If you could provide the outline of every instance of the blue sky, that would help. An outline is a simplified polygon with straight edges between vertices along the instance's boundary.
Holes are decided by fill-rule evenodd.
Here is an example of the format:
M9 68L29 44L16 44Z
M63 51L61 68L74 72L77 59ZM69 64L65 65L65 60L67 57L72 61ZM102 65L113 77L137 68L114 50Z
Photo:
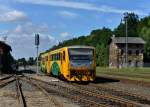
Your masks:
M124 12L134 12L139 15L140 18L144 17L149 15L150 11L149 4L148 0L4 0L6 1L0 0L0 39L3 40L7 36L6 42L11 45L13 50L12 53L15 58L27 57L33 56L33 58L36 54L34 43L34 34L39 32L41 41L40 48L40 52L50 48L52 46L59 43L61 41L75 37L83 35L88 35L92 30L101 28L105 26L113 30L119 24Z

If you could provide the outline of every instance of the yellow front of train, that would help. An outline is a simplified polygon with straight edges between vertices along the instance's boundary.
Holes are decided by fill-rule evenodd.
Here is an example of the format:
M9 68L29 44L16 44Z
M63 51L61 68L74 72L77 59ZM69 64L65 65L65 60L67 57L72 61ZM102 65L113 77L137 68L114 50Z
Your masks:
M94 80L96 76L96 68L95 53L95 48L93 47L81 46L79 47L72 47L68 48L69 62L70 77L70 81L94 81Z

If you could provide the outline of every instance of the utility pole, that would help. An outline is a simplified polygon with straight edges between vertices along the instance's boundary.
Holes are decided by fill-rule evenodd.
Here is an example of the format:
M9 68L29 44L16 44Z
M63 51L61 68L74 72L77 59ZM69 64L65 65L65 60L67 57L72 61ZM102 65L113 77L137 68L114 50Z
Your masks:
M128 18L127 15L129 14L127 13L124 14L126 29L125 27L126 33L126 40L125 38L126 46L126 47L125 51L126 49L125 53L126 51L125 57L126 67L128 67L128 20L127 22Z
M35 34L35 43L37 50L37 58L36 62L37 60L37 65L36 74L40 73L38 72L39 70L38 58L38 54L39 42L39 34Z

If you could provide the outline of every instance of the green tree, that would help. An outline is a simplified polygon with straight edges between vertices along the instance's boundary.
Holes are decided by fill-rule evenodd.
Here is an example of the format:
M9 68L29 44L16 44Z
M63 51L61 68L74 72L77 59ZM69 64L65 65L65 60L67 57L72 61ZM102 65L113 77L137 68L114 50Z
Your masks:
M125 21L127 21L127 25L128 35L130 37L137 37L138 35L138 27L139 19L138 15L137 15L133 13L124 13L123 21L122 19L118 27L114 30L114 34L119 37L124 36L125 36L126 32L125 34L126 29L125 31L126 28L126 24Z
M34 65L35 63L35 61L33 57L29 57L28 62L27 60L28 65Z
M27 62L25 58L21 58L17 60L19 66L22 66L27 65Z
M150 29L148 27L144 27L141 29L141 33L140 33L142 38L146 41L144 52L144 59L146 62L150 62Z

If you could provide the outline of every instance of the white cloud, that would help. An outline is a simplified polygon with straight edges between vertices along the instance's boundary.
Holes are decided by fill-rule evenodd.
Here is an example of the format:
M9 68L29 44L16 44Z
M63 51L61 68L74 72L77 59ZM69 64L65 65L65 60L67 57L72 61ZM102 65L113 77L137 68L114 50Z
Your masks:
M67 32L64 32L59 35L64 38L65 38L70 36L71 35Z
M26 22L28 23L24 23L23 25L18 24L20 25L16 25L18 26L12 31L9 31L15 35L23 35L21 36L25 35L29 36L34 34L37 33L47 33L48 31L48 25L44 23L37 25L32 24L31 22Z
M0 17L0 22L10 22L23 21L27 19L27 15L23 12L13 9L9 8L10 7L2 6L0 4L0 14L1 12Z
M4 40L2 35L7 35L7 39L6 43L8 43L12 48L12 55L16 58L26 57L27 58L31 56L35 57L36 55L36 46L34 45L35 39L35 33L39 33L40 37L40 44L39 51L42 52L48 49L52 46L57 43L57 41L54 36L51 36L48 31L49 29L47 25L47 24L44 23L36 25L30 22L20 25L19 23L14 29L10 30L6 30L0 31L0 40Z
M0 15L0 22L12 22L24 20L26 19L26 15L22 12L15 10L8 12Z
M125 12L133 12L140 15L148 15L144 12L139 10L133 10L123 9L119 9L114 7L102 5L101 6L97 6L93 4L89 3L81 2L77 2L62 0L14 0L16 1L24 3L28 3L41 5L45 5L56 6L70 8L77 9L88 10L101 12L114 13L123 14Z
M78 16L77 14L72 12L66 11L60 11L59 14L64 17L75 18Z
M53 36L49 35L48 36L48 37L50 41L54 41L55 39Z

